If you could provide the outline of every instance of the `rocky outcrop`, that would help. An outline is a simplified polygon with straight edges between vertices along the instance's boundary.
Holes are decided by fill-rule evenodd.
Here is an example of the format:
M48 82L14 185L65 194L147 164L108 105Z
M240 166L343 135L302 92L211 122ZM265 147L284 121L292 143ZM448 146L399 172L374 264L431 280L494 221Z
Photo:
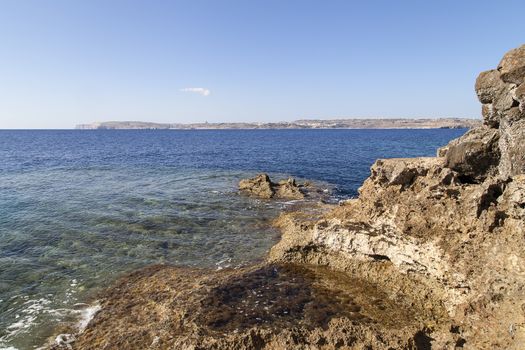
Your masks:
M506 54L497 69L482 73L476 82L476 91L481 102L484 125L471 131L439 150L436 158L377 160L371 169L371 175L359 190L359 196L314 216L306 211L283 213L276 223L282 232L282 239L270 251L267 262L236 270L213 271L170 267L151 267L132 274L107 291L101 300L102 309L72 346L79 349L174 349L515 349L525 349L525 118L524 113L525 45ZM293 181L280 184L277 189L265 174L241 183L245 191L269 198L296 190Z
M280 181L277 185L276 196L278 198L301 199L305 197L303 192L305 187L304 185L298 185L293 177L288 179Z
M506 83L516 84L514 85L518 86L525 81L525 45L522 45L521 47L513 49L506 53L500 62L497 69L500 73L500 78Z
M433 300L443 305L450 318L429 332L433 349L465 348L472 349L521 349L525 347L525 214L524 195L525 119L523 99L525 66L525 45L506 54L497 69L481 73L475 86L482 108L484 125L474 129L440 149L436 158L378 160L372 167L370 176L359 190L359 198L348 201L312 224L305 225L302 220L286 215L282 218L283 238L270 252L270 260L277 262L296 262L320 264L344 271L389 288L393 284L411 286L411 300ZM391 270L386 276L380 268L381 264Z
M525 116L524 94L525 90L524 78L525 74L525 45L505 53L497 69L481 73L476 82L476 90L479 100L483 104L482 108L485 125L497 130L499 137L499 147L501 155L501 160L499 164L499 176L504 179L510 176L525 172L525 147L523 143Z
M475 88L479 100L482 104L482 112L485 128L478 128L473 130L454 142L440 153L446 157L449 167L476 180L480 180L496 174L502 179L506 179L513 175L520 174L525 171L525 148L523 141L525 122L525 88L523 76L525 71L525 46L509 51L502 59L497 69L487 71L480 74L476 81ZM498 168L496 172L494 168L496 164Z
M274 183L272 182L267 174L263 173L253 177L255 178L244 179L239 182L239 190L243 193L253 196L266 199L272 198L293 199L303 199L305 196L304 191L305 185L298 185L295 180L296 179L291 178Z
M244 179L239 182L239 190L244 193L258 197L267 199L272 198L275 194L274 185L267 174L260 174L252 178L248 179Z
M500 150L498 145L500 133L495 129L485 127L469 130L462 138L453 141L437 153L445 156L445 166L455 171L463 177L464 181L476 182L480 182L497 172L497 168L500 158Z

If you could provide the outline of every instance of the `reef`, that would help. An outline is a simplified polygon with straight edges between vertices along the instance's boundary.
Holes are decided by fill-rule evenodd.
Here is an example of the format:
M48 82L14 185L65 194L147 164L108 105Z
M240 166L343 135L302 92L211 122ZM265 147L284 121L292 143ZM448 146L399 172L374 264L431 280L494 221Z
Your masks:
M266 262L249 267L216 271L165 266L153 266L124 277L100 297L101 309L74 342L67 345L81 349L521 349L525 347L525 45L506 53L496 70L480 73L474 88L482 105L483 124L438 150L437 157L377 160L371 169L371 174L359 190L359 196L315 215L305 211L285 212L274 223L282 230L282 240L271 249Z

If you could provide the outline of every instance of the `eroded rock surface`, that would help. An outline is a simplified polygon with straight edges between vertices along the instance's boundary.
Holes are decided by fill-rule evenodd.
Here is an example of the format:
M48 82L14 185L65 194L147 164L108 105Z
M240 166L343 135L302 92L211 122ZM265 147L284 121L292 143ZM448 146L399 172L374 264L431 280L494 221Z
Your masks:
M500 158L500 150L498 145L500 134L497 129L482 127L475 129L469 130L465 135L446 146L445 157L445 166L455 171L459 174L464 177L465 181L476 181L480 182L489 176L495 175Z
M272 198L275 194L274 185L271 181L268 175L263 173L258 175L253 178L248 179L244 179L239 182L239 190L244 193L258 197L263 198Z
M491 128L497 130L499 138L499 148L501 156L499 164L499 176L505 179L510 176L520 174L525 171L525 149L523 143L523 136L525 113L525 85L523 84L525 75L525 45L507 52L499 64L497 69L481 73L476 82L476 92L481 103L484 123Z
M506 54L497 69L481 73L476 83L476 91L482 106L484 126L474 129L440 149L436 158L378 160L372 167L370 176L359 190L359 198L350 200L315 222L306 223L299 217L284 214L278 221L284 232L282 239L271 251L270 260L278 262L297 262L326 265L389 288L397 284L401 290L411 289L410 295L416 303L428 300L443 305L450 317L448 321L434 327L431 333L433 349L525 349L525 181L525 118L523 100L525 65L525 45Z
M263 264L244 269L215 271L161 266L152 266L123 278L101 298L102 311L97 314L88 327L73 344L75 348L84 349L282 349L384 348L396 348L416 349L416 344L429 344L430 340L425 334L425 326L437 323L441 317L447 317L444 312L412 305L410 297L400 292L400 301L391 298L392 291L382 289L365 281L320 266L285 264Z
M298 185L294 179L290 178L286 180L279 181L278 183L273 183L268 175L263 173L253 177L255 178L244 179L239 182L239 190L243 193L253 196L266 199L272 198L293 199L303 199L305 196L305 185Z

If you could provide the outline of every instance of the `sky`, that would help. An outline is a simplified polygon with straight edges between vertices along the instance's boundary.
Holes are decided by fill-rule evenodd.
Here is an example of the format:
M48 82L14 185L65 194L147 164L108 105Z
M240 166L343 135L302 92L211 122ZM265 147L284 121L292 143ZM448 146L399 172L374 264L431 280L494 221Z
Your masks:
M251 121L264 122L287 121L305 118L382 117L480 117L480 108L473 87L476 76L481 71L495 68L505 51L525 43L525 29L523 25L524 1L448 0L369 0L365 1L225 0L0 0L0 128L71 128L80 123L115 120L130 120L164 122L220 122Z

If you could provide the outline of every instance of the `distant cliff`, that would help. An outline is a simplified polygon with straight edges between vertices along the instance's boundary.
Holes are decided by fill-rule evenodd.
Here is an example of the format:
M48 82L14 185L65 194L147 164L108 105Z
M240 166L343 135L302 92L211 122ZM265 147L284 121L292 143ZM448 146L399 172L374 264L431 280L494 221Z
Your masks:
M117 121L101 122L77 125L75 129L83 129L87 130L98 129L403 129L414 128L418 129L437 128L472 128L480 125L481 121L477 119L457 118L413 119L405 118L401 119L371 118L366 119L356 118L354 119L341 119L321 120L317 119L309 120L298 120L290 122L262 123L247 123L243 122L235 123L194 123L190 124L172 123L157 123L134 121Z

